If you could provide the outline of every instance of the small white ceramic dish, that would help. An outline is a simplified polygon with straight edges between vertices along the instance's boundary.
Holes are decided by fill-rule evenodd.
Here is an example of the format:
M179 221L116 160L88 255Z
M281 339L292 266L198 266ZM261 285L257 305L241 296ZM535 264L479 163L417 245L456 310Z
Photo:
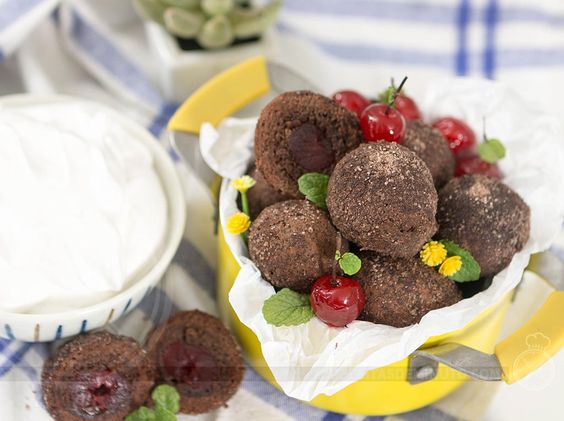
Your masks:
M0 311L0 337L31 342L39 342L50 341L70 336L101 327L121 317L135 307L158 283L172 259L180 243L184 231L185 219L185 204L179 176L172 160L154 137L142 127L108 107L73 97L57 96L15 95L0 98L0 107L6 108L60 102L68 102L93 106L108 114L136 139L144 144L153 154L155 169L159 177L168 202L167 229L165 240L155 264L139 279L126 289L107 300L94 305L74 310L44 314L21 314Z

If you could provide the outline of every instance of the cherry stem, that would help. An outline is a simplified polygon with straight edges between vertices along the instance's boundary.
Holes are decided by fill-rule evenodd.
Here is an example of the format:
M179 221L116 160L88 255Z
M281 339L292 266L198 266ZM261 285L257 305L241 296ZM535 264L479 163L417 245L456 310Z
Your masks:
M486 129L486 119L484 115L483 118L483 141L486 142L487 142L488 138L487 140Z
M409 77L405 76L400 84L398 88L395 88L393 78L391 82L392 88L394 88L394 92L393 92L391 101L388 102L387 107L384 115L388 115L390 110L393 106L397 97L400 93L402 89L408 78Z
M333 262L332 269L332 286L335 287L337 286L336 273L337 266L338 262L340 259L335 258ZM340 232L337 232L336 245L336 252L335 254L336 256L338 251L340 257L341 253L341 243L342 241Z

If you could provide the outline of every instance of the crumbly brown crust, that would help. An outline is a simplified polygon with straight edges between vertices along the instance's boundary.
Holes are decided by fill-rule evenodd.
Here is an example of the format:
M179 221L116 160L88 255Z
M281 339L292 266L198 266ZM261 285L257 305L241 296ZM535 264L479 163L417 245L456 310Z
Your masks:
M414 256L426 241L430 239L437 229L435 218L437 203L437 195L430 171L422 160L405 147L389 142L364 143L345 156L337 165L329 180L327 204L333 223L349 241L356 243L362 248L397 257L407 257Z
M439 225L439 231L438 236L442 239L448 239L453 241L469 251L481 266L481 277L493 276L508 265L515 253L521 250L529 237L530 227L530 209L517 193L497 179L481 175L468 175L451 180L440 192L437 218Z
M187 385L179 384L174 384L181 396L181 413L194 414L205 413L223 406L237 391L243 379L245 369L241 349L228 329L215 317L197 310L176 313L165 322L157 327L150 333L145 346L152 362L158 366L159 356L160 351L169 344L179 341L201 348L210 354L216 360L220 380L209 382L204 389L196 391L190 389ZM160 369L157 369L157 383L165 383L164 376Z
M247 192L251 216L252 221L257 218L257 217L263 209L273 204L284 201L294 199L289 195L284 194L278 191L268 184L260 172L254 167L250 172L251 177L255 178L256 184Z
M312 285L318 277L331 273L336 250L337 232L330 222L326 212L306 200L292 200L275 204L263 210L259 216L252 224L249 237L249 255L261 272L263 277L277 288L287 287L296 291L309 292ZM347 242L342 240L341 251L348 250Z
M364 288L366 302L360 318L374 323L400 327L409 326L419 322L423 316L432 310L452 305L461 300L462 296L454 281L442 276L434 269L423 264L418 257L402 258L396 258L379 255L373 252L362 252L358 255L362 261L362 268L355 276Z
M48 411L56 421L80 421L88 419L96 419L96 421L116 421L121 420L144 403L149 395L154 383L155 367L145 352L136 341L128 337L114 335L103 331L78 336L64 344L53 357L47 360L43 368L42 379L43 398ZM78 375L86 371L99 371L108 370L117 372L127 381L129 392L129 399L121 406L115 410L95 417L81 416L72 410L72 403L69 386L76 380Z
M428 125L420 121L415 120L413 121L407 121L407 126L402 145L413 151L418 156L423 160L429 169L433 178L435 186L439 188L448 182L454 175L455 163L455 159L447 142L439 131Z
M302 197L298 190L297 181L302 174L309 172L331 173L335 165L346 153L359 145L363 138L357 117L351 112L327 97L308 91L295 91L281 94L269 103L262 111L258 120L255 135L255 153L257 167L269 184L277 190L294 198Z

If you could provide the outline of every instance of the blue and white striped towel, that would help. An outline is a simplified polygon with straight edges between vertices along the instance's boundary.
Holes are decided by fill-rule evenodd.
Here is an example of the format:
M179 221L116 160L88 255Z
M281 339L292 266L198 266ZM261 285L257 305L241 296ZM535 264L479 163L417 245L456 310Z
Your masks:
M390 74L398 77L406 73L421 78L456 74L502 79L557 112L564 112L560 99L564 93L564 3L547 0L531 2L512 0L386 0L287 0L276 33L277 51L275 59L310 77L329 92L347 86L374 94L388 83ZM161 94L153 77L158 63L152 62L142 36L141 21L120 22L119 29L101 18L103 0L0 0L0 56L7 64L0 68L1 91L14 91L13 87L2 86L7 66L19 65L23 89L33 92L56 92L79 95L107 103L142 123L158 137L176 105ZM141 338L154 323L160 321L174 308L198 308L215 314L214 287L215 255L210 203L184 167L178 167L187 181L188 228L186 238L160 287L128 316L111 328ZM49 344L29 344L0 338L0 420L49 420L42 406L39 379L42 363L51 351ZM200 419L238 419L246 417L255 419L370 420L390 420L395 417L344 416L313 408L283 395L249 369L243 387L226 408ZM394 418L405 420L481 419L497 386L471 383L457 394L433 406ZM558 419L546 400L542 404L519 407L520 418ZM486 414L487 419L511 419L504 405L494 414ZM564 261L564 240L563 236L551 250Z

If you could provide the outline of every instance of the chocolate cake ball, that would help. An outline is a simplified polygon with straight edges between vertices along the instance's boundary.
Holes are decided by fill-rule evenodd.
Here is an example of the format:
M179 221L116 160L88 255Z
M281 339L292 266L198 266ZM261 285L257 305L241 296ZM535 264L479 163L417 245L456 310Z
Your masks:
M251 216L252 221L258 216L263 209L271 205L279 202L293 199L290 195L284 194L278 191L268 184L260 172L254 167L250 172L251 177L255 179L256 183L247 193L248 197Z
M402 145L413 151L419 157L423 160L429 169L433 178L435 186L439 188L448 182L454 175L455 163L455 159L448 144L440 132L429 125L417 120L407 121L407 126Z
M462 296L455 282L439 274L435 269L423 264L418 257L400 258L389 257L366 251L359 254L362 262L362 268L355 276L365 291L365 305L360 319L375 323L399 327L409 326L418 323L425 314L432 310L452 305L461 300Z
M197 310L176 313L164 323L155 328L147 339L146 346L150 359L157 367L157 382L161 384L165 383L176 387L181 397L180 412L191 414L200 414L222 407L236 393L243 379L244 373L244 363L240 348L227 328L215 317Z
M298 179L303 173L316 172L330 174L337 162L349 151L355 148L362 142L363 137L356 115L329 98L309 91L297 91L280 94L262 110L256 127L255 138L255 153L257 167L269 184L279 191L295 198L301 197L297 184Z
M336 250L337 232L329 220L326 212L306 200L292 200L275 204L264 209L251 226L249 238L249 255L261 272L263 277L277 288L287 287L296 291L309 292L312 285L318 277L331 273ZM342 252L348 250L347 244L344 240L341 248Z
M45 363L42 374L43 397L47 410L56 421L75 421L86 420L109 421L121 420L144 403L149 395L154 384L155 368L149 357L136 341L127 337L114 335L107 332L97 332L76 337L62 346L55 355Z
M435 216L437 201L437 195L430 172L424 162L408 149L395 143L382 142L366 143L346 155L337 165L329 181L327 199L327 205L333 223L349 241L354 242L362 248L397 257L413 257L437 230Z
M453 179L440 191L437 218L439 225L439 238L453 241L469 251L481 266L481 276L486 277L495 275L507 266L516 252L521 250L529 237L530 227L530 212L529 208L519 195L506 185L494 178L481 175L467 175L462 177Z

